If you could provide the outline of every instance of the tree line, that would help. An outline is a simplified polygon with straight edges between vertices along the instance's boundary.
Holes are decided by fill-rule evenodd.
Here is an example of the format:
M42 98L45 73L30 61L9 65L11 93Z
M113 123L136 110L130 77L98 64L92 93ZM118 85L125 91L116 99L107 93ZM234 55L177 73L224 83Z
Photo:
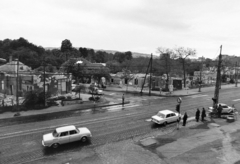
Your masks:
M131 51L123 52L107 53L109 52L98 50L98 51L90 48L86 48L82 47L78 48L73 47L71 41L67 39L63 40L60 45L60 48L46 49L40 46L35 45L22 37L14 40L8 39L0 40L0 58L6 59L8 61L10 56L14 58L18 58L20 62L38 71L42 71L45 65L45 71L52 72L60 71L62 67L65 70L71 70L69 64L69 59L76 58L81 58L92 63L106 63L107 68L109 68L108 73L116 73L126 69L133 73L146 73L150 57L133 57L132 53ZM202 60L191 60L190 56L191 57L195 57L197 53L195 49L187 48L183 47L171 48L158 47L155 52L160 56L153 59L152 64L152 71L153 75L160 76L166 73L167 78L181 75L185 79L187 74L193 77L194 71L200 71L204 65L205 68L216 67L218 58L214 60L209 58L205 58ZM234 61L225 59L223 63L222 69L235 65ZM75 66L75 72L71 72L77 76L78 72L77 66ZM105 72L98 72L101 73L107 73ZM68 60L68 64L66 63Z

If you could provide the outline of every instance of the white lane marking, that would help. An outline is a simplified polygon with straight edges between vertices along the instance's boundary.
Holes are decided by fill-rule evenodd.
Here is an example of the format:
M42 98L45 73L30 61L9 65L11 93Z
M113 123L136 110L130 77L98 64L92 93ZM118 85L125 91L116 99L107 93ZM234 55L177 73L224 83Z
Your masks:
M234 101L240 101L240 99L234 99L236 100L231 100Z
M190 97L195 98L196 98L208 96L209 95L195 95Z
M147 119L144 121L151 122L151 119Z
M111 93L108 95L115 95L115 93Z

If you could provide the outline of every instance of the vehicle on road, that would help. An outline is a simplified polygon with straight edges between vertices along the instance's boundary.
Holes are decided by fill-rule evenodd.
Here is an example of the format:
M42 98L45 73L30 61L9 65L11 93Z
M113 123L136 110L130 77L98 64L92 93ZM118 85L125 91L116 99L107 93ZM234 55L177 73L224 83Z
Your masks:
M218 108L220 104L221 104L222 108L222 112L220 113L225 114L230 114L234 112L235 108L227 105L223 103L222 103L218 103L217 105L217 109ZM209 113L217 113L217 112L216 110L215 112L213 107L209 107L208 110Z
M60 127L55 129L52 133L44 134L43 136L42 145L45 147L49 147L56 148L60 145L72 142L79 141L85 142L90 140L92 136L92 135L89 129L85 127L78 128L73 125L69 125L69 126Z
M151 121L157 124L161 124L166 125L168 123L175 122L179 120L181 116L179 113L176 113L170 110L164 110L160 111L157 113L158 114L151 117Z
M91 94L98 95L103 95L103 90L99 89L98 87L94 87L94 89L93 90L89 90L90 95Z

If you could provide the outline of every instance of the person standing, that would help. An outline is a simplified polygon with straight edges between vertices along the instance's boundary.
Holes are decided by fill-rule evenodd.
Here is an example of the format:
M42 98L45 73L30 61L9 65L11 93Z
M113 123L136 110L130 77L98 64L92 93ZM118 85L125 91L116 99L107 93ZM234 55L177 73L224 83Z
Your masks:
M122 98L122 106L124 106L125 97L123 93Z
M221 104L219 104L218 111L218 118L221 118L222 108Z
M187 121L188 116L187 113L188 112L185 112L183 118L183 126L185 126Z
M204 107L202 110L201 117L201 121L204 121L206 116L206 112Z
M200 110L197 108L196 114L195 116L197 123L199 120L200 114Z

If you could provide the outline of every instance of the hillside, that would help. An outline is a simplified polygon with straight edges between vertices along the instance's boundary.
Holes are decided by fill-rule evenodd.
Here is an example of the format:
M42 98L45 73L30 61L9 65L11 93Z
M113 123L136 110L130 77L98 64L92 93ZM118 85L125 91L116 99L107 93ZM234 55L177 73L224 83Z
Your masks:
M132 52L132 54L133 58L144 57L150 57L151 54L140 53L136 52ZM94 49L95 53L97 51L104 51L108 53L112 53L113 54L117 52L121 52L122 51L110 50L96 49ZM60 47L44 47L44 49L49 50L56 49L60 49ZM157 58L160 56L153 55L153 58ZM79 49L79 47L74 47L77 49ZM88 48L86 49L90 49L92 48Z

